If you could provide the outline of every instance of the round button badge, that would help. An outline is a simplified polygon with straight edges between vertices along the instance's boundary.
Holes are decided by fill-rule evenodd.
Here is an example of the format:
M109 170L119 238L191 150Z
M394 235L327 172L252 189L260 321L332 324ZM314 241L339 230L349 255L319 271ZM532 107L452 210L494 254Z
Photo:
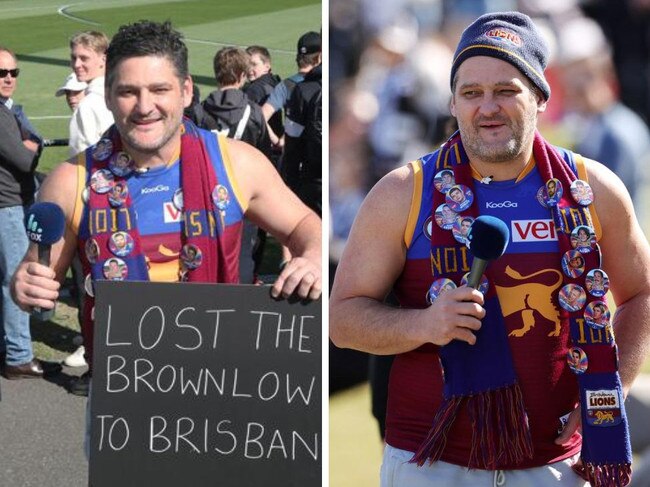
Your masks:
M579 374L583 374L587 370L588 366L588 359L586 353L581 349L577 347L573 347L568 351L567 356L567 362L570 368L574 373Z
M180 258L185 268L190 269L196 269L201 265L202 261L202 253L200 249L196 246L192 244L185 244L182 248Z
M92 189L99 194L104 194L109 192L112 187L114 183L114 177L112 173L107 169L99 169L92 174L90 181L90 185Z
M468 241L468 234L472 225L474 218L467 216L458 216L452 228L452 233L454 237L459 243L467 245Z
M125 202L127 198L128 194L128 187L126 181L119 181L114 184L109 193L108 196L109 203L114 207L121 207Z
M452 210L458 213L466 210L472 205L474 197L473 193L470 188L464 185L454 185L446 192L446 203Z
M109 280L119 281L123 280L127 277L128 273L128 266L122 259L118 258L111 258L106 260L103 266L103 273L105 278Z
M451 280L447 278L441 278L434 281L430 287L427 293L427 302L432 303L438 297L446 292L457 288L456 284Z
M479 291L485 296L489 288L489 283L487 278L484 273L480 278L478 290ZM461 282L461 286L465 286L468 284L469 276L470 272L468 272L462 277Z
M100 249L98 244L96 240L92 239L88 239L84 245L86 257L89 263L93 264L97 262L100 254Z
M583 206L587 206L591 204L594 200L593 191L590 185L585 181L578 179L571 183L570 190L571 194L573 198L579 205Z
M559 303L564 309L570 312L578 311L583 308L586 301L586 294L583 288L576 284L567 284L562 287L559 292Z
M558 179L552 178L545 183L544 200L547 206L556 206L562 197L563 193L563 189L562 184Z
M434 179L434 188L443 194L446 194L451 187L455 185L455 180L453 171L449 169L444 169L435 174Z
M593 301L586 306L584 314L584 319L589 326L595 329L601 329L610 324L610 312L606 304L602 301Z
M591 227L584 225L580 225L571 232L571 245L577 250L582 253L588 253L592 251L596 243L595 233Z
M108 245L110 251L115 255L119 257L124 257L128 255L132 252L134 245L134 241L132 237L128 233L124 231L120 231L112 234L109 240Z
M445 230L452 230L454 224L458 215L448 204L444 203L437 207L435 212L434 217L438 226Z
M562 269L565 275L571 278L575 278L579 277L584 273L585 267L585 260L581 252L577 250L570 250L564 253L562 260Z
M112 154L113 150L113 144L111 140L106 138L101 138L97 143L94 148L92 153L94 159L101 162L106 160Z
M230 203L230 198L228 189L222 185L216 185L212 192L212 198L215 205L220 212L225 212Z
M609 288L609 279L606 273L601 269L593 269L587 273L585 281L585 285L588 292L592 295L596 297L602 297L608 292Z
M119 152L113 156L108 165L111 172L117 176L123 177L131 173L134 169L134 165L133 161L129 155L125 152Z

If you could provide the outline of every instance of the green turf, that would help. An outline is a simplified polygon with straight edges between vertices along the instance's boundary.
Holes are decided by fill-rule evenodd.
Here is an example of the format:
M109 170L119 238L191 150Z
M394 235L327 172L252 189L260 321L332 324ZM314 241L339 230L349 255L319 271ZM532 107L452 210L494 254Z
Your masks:
M113 34L120 24L133 22L140 19L169 20L185 37L189 52L190 70L204 97L213 89L212 60L216 51L226 45L246 46L259 43L271 51L273 72L285 77L296 72L295 57L296 42L300 35L308 30L321 30L321 4L314 0L203 0L174 1L168 0L96 0L92 2L70 3L66 14L80 18L74 21L57 13L63 2L51 0L32 0L28 2L13 0L0 0L1 44L17 52L21 73L13 99L22 105L40 134L46 138L67 138L70 112L63 98L57 98L53 95L70 71L68 39L75 32L94 29ZM59 360L75 348L71 341L79 329L73 300L66 298L59 303L55 318L48 324L32 322L35 356L47 360ZM66 148L45 148L37 170L46 172L69 156ZM280 259L279 245L271 238L261 271L267 281L276 270Z
M82 20L72 20L56 13L61 3L50 0L33 0L25 7L25 2L5 1L0 12L2 31L0 42L15 51L18 56L21 73L14 99L24 105L26 112L42 136L49 138L67 138L70 113L63 98L55 98L54 93L70 71L68 40L73 33L83 30L96 29L112 34L120 24L145 18L157 20L171 20L174 26L184 34L189 51L190 71L204 96L214 89L212 62L215 52L225 45L247 46L253 44L265 45L271 51L273 71L283 77L295 73L295 48L298 37L307 30L321 30L321 5L313 0L279 0L272 2L257 0L220 1L118 0L71 4L66 13ZM68 156L66 149L49 148L44 151L38 170L46 172Z

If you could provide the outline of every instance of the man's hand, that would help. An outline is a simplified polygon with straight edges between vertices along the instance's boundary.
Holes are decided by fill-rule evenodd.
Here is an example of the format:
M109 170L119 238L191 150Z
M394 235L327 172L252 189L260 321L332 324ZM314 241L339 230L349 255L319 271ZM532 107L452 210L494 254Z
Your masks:
M560 445L564 444L568 442L575 432L579 432L581 429L581 406L579 405L575 410L571 412L567 420L567 422L564 428L560 434L555 440L555 444Z
M24 262L20 264L12 278L11 287L12 296L17 305L23 310L30 313L33 307L39 307L42 309L53 309L59 296L60 283L56 279L55 271L51 268L35 262Z
M320 265L305 257L294 257L285 265L273 286L271 290L271 294L275 299L281 296L286 298L295 292L302 298L305 299L317 300L321 295L322 289L322 274Z
M35 153L38 152L39 148L39 144L31 140L25 139L27 140L23 140L23 145L29 150Z
M463 286L443 293L437 297L432 305L423 311L425 315L422 322L427 324L421 328L425 335L421 337L423 342L428 342L441 346L446 345L455 339L466 342L471 345L476 344L476 335L473 333L481 328L481 320L487 311L483 308L484 300L482 293L469 287Z

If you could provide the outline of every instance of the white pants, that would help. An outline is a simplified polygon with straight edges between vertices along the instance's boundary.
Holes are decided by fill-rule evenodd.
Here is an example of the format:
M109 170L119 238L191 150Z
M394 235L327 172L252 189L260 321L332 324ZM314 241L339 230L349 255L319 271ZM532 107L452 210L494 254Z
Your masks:
M518 470L499 470L495 471L479 470L470 470L464 467L439 461L431 465L427 463L421 467L409 462L414 453L386 445L384 452L380 476L380 487L387 487L498 487L502 486L517 487L546 487L551 485L566 487L585 487L589 485L573 471L571 467L579 458L579 454L574 457L552 464L540 467Z

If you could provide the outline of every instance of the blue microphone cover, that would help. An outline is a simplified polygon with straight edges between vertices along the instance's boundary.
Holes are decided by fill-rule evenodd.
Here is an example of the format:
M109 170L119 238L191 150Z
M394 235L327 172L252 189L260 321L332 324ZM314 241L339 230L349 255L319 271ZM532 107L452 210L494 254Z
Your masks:
M470 253L475 257L487 261L499 258L505 251L509 240L510 234L508 227L503 221L495 217L484 215L476 218L471 227L468 236Z
M60 206L54 203L46 202L38 203L31 206L28 211L25 218L25 225L28 238L31 242L42 245L51 245L59 241L63 235L65 227L65 219L64 214Z

